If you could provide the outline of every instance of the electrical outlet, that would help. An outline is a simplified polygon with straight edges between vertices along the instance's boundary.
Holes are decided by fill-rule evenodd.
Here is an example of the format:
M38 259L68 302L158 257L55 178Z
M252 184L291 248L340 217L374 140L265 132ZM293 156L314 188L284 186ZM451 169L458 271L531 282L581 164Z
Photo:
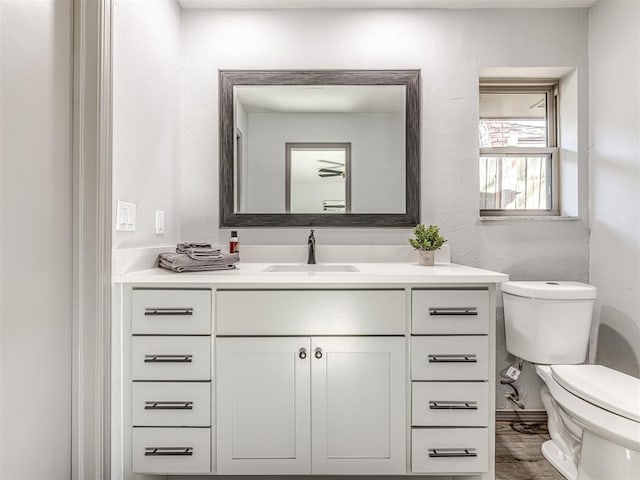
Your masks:
M117 201L116 224L116 231L126 231L131 232L135 231L136 219L136 204L122 201Z
M155 227L156 235L164 235L165 231L165 212L161 210L156 210L155 215Z

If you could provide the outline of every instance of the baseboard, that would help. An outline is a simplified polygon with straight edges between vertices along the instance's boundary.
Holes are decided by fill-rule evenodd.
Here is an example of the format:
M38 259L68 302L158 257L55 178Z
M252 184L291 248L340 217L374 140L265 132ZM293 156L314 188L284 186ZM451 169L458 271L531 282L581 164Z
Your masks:
M545 410L496 410L496 421L511 422L518 421L528 423L547 423L547 414Z

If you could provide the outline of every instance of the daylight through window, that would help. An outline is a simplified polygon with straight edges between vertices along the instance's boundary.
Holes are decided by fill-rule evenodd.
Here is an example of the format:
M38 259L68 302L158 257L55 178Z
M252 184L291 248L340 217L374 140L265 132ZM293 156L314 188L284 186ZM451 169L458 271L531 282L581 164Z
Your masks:
M481 216L502 215L558 215L557 170L557 129L556 124L557 84L553 82L527 83L511 81L480 81L479 136L480 153L479 160L480 210Z

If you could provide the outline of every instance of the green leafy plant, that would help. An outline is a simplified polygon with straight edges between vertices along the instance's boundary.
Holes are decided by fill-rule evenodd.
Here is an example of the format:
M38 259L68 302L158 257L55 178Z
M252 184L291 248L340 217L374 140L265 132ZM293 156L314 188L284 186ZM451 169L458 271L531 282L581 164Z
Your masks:
M410 238L409 242L415 250L430 251L438 250L447 240L440 235L438 226L434 225L430 225L427 227L423 224L419 224L412 230L416 238Z

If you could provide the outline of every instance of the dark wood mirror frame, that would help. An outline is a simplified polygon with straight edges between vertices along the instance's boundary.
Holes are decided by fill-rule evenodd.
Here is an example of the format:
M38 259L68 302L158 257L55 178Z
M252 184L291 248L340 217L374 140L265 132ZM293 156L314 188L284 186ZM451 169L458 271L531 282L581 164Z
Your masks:
M220 227L378 227L409 227L419 223L420 153L420 70L219 70L219 143ZM235 213L234 203L234 86L241 85L404 85L406 94L405 147L406 174L405 187L406 204L405 213L397 214L353 213L328 214L254 213Z

